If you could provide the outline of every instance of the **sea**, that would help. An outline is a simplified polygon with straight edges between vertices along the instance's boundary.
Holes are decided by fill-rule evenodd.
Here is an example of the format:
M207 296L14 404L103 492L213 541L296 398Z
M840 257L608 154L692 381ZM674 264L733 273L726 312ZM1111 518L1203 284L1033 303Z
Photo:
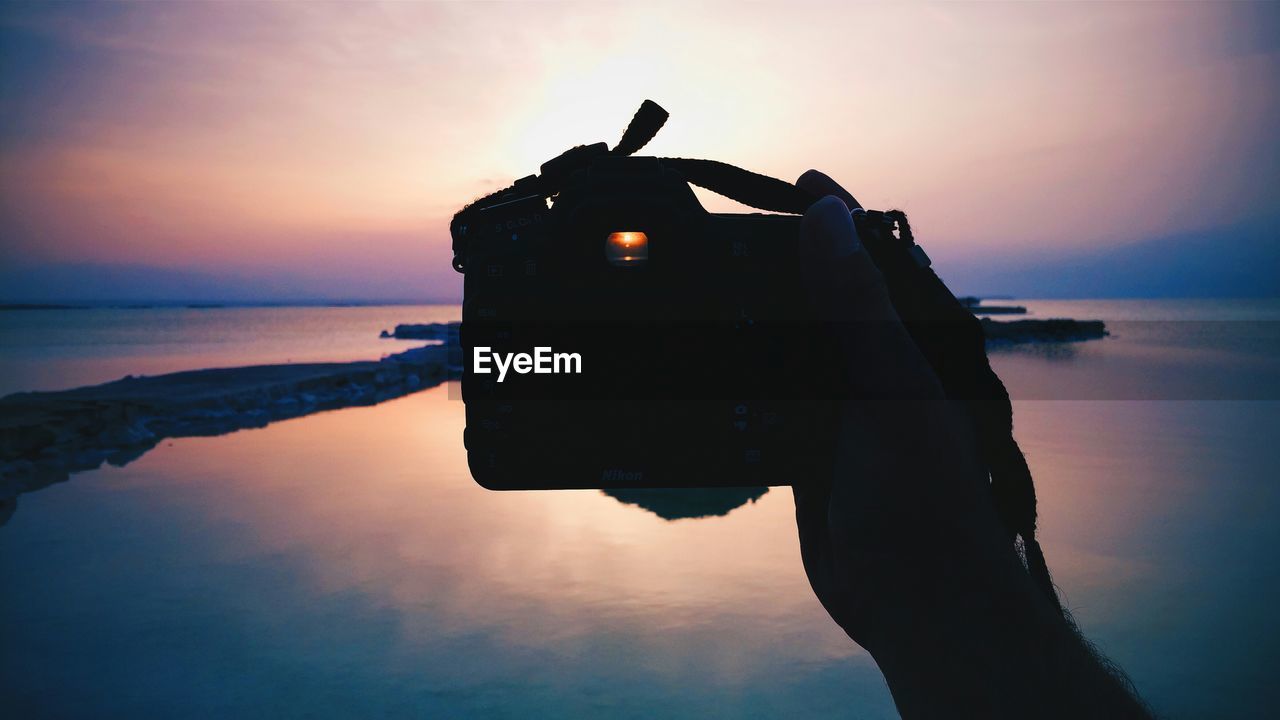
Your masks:
M596 491L489 492L470 480L462 447L463 405L448 384L372 406L334 410L214 437L172 439L122 467L106 466L21 496L0 534L0 717L345 718L349 717L512 718L896 718L891 697L874 662L831 621L810 590L801 565L789 489L756 490L698 512ZM1102 319L1111 335L1079 343L992 347L992 361L1014 398L1015 432L1037 481L1042 545L1064 599L1084 634L1125 673L1162 718L1246 718L1270 716L1280 704L1280 416L1280 300L1018 300L1032 318ZM372 359L419 344L377 337L399 323L458 319L458 306L181 307L0 310L0 393L61 389L137 375L245 364Z

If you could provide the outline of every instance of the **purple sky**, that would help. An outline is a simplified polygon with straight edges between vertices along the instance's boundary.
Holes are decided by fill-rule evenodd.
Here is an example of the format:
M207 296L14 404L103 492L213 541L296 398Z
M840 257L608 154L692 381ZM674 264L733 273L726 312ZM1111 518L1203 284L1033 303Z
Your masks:
M461 284L449 267L448 218L456 208L580 142L614 142L641 99L651 96L673 115L646 153L720 159L788 179L814 166L841 180L868 206L905 208L943 275L958 291L1031 295L1276 295L1280 177L1280 13L1273 6L1240 4L706 5L138 3L134 4L6 3L0 14L0 299L457 299ZM703 196L711 210L733 210L730 203Z

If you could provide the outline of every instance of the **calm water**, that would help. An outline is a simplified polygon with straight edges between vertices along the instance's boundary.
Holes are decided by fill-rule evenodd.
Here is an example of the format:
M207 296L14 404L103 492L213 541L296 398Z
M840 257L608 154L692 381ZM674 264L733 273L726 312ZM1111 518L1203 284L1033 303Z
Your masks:
M380 331L404 322L440 322L460 318L459 306L379 306L371 307L250 307L202 308L164 307L134 309L106 308L0 311L0 396L18 391L50 390L109 381L128 375L154 375L173 371L255 364L376 359L423 343L379 338Z
M221 437L172 440L124 468L104 468L22 497L0 535L0 694L13 717L478 717L894 717L891 700L873 663L834 626L811 594L800 565L789 490L776 488L722 516L671 521L598 492L490 493L470 482L461 445L462 405L444 386L373 407L328 412ZM1066 350L1014 350L993 356L1016 396L1016 428L1039 484L1044 547L1068 602L1085 632L1125 669L1160 712L1171 717L1254 717L1268 715L1280 700L1273 678L1280 674L1280 576L1273 558L1280 545L1280 420L1277 303L1027 303L1035 313L1131 321L1123 333ZM132 344L90 327L107 350L77 349L57 327L73 313L24 313L21 320L3 316L5 362L46 386L75 385L132 372L154 351L176 367L234 363L235 351L264 362L295 344L318 352L386 352L388 341L358 339L397 322L435 319L449 309L364 308L243 311L239 321L211 319L194 339L156 342L152 333L119 319ZM351 341L340 348L305 332L335 333L326 317ZM19 321L41 328L33 341L10 335ZM34 374L41 357L66 374ZM263 320L257 313L282 313L289 321ZM1251 386L1264 401L1240 401Z

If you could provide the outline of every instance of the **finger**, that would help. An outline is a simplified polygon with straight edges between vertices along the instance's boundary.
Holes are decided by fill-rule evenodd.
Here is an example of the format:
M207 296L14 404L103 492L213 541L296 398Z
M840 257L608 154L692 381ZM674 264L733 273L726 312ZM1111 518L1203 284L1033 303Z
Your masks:
M849 210L863 207L852 195L829 176L815 169L810 169L801 175L796 182L796 186L811 193L816 197L834 196L842 200Z
M802 220L799 253L802 259L801 267L819 317L825 321L844 322L856 319L886 321L898 321L897 316L888 296L883 275L862 246L852 218L843 200L836 196L828 195L812 205Z
M807 289L817 318L833 332L843 360L847 379L854 394L860 398L897 400L941 397L941 389L936 377L902 325L890 299L884 277L861 244L851 216L844 201L837 196L827 196L810 207L801 224L800 249L802 279Z

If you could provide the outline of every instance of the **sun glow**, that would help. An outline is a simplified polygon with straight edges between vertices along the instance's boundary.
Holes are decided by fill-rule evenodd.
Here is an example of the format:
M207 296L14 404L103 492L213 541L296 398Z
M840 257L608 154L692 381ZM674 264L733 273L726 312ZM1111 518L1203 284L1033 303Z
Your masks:
M359 272L371 284L401 270L404 297L427 283L455 288L447 219L463 204L532 173L571 146L601 141L614 145L642 99L653 98L672 118L641 154L721 160L789 181L813 166L840 180L868 207L903 207L928 238L934 260L1051 248L1087 251L1271 212L1278 171L1271 147L1280 101L1277 54L1249 44L1237 8L1205 5L828 6L803 10L783 5L641 5L453 4L220 5L219 4L8 5L0 17L5 89L0 137L0 259L30 263L118 263L231 272L261 268L305 278L320 296ZM695 188L709 211L741 211L740 207Z
M649 257L648 238L645 232L627 231L611 233L606 240L606 258L613 266L640 266L646 263Z

